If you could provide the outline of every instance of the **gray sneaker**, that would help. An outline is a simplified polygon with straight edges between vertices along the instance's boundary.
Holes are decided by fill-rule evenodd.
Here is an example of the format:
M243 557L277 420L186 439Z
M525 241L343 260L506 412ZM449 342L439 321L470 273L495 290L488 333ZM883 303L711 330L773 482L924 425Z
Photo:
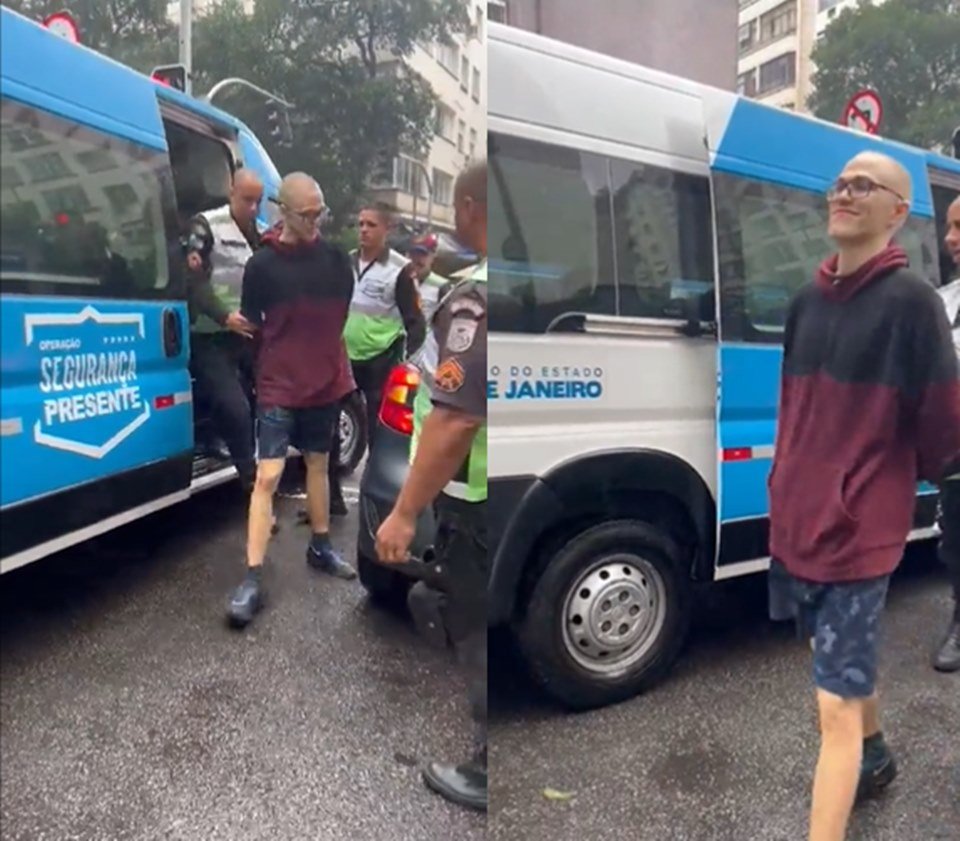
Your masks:
M335 551L328 546L318 550L311 546L308 546L306 554L307 563L314 569L344 580L351 580L356 578L357 574L353 567L347 562Z

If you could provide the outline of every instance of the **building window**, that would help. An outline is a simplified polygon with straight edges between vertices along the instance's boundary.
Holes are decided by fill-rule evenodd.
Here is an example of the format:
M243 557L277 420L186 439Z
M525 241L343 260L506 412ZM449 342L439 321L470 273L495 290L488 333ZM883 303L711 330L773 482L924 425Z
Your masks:
M478 134L476 129L470 128L470 134L469 157L471 160L475 160L476 156L476 148L477 144Z
M54 116L39 109L4 99L0 124L4 168L0 194L0 258L3 293L87 296L118 298L156 297L171 283L168 257L176 246L175 196L167 155ZM119 189L126 195L122 208L117 207L110 194ZM23 177L28 174L41 179L44 189ZM81 161L97 161L92 173ZM7 177L14 172L21 183ZM37 154L37 149L54 150Z
M479 5L476 9L476 18L475 23L477 39L482 42L484 38L484 34L485 14L484 9Z
M508 17L508 12L504 0L488 0L487 7L487 17L489 21L505 24L509 22Z
M470 73L470 64L468 59L465 55L461 60L460 71L460 87L462 91L467 92L469 89Z
M517 333L543 333L566 318L592 314L669 319L683 318L686 298L697 297L704 303L713 297L713 239L707 178L513 137L491 135L490 164L499 174L490 180L489 238L490 246L490 322L495 331Z
M827 10L831 10L842 2L842 0L819 0L818 5L818 11L822 12Z
M437 47L436 57L439 64L456 78L459 68L459 49L456 45L448 44L438 44Z
M791 86L796 82L796 52L790 52L759 66L759 81L758 92L764 94Z
M420 165L410 159L403 157L397 157L394 163L394 187L406 194L425 197L426 189Z
M441 205L450 206L453 202L453 194L454 180L453 176L435 168L433 170L433 184L434 198L435 202Z
M460 153L464 152L466 139L466 126L465 121L461 119L458 121L457 142L457 148Z
M742 54L752 49L756 42L756 38L757 20L755 19L739 26L738 33L739 52Z
M481 97L480 92L481 76L478 68L474 67L472 71L472 97L474 101L479 102Z
M760 18L760 31L759 38L760 44L781 39L797 31L797 13L796 0L790 0L764 15Z
M742 96L753 97L757 94L757 86L756 81L757 77L755 68L738 76L737 85L737 93Z
M448 106L441 103L437 105L436 118L436 134L441 137L451 142L454 142L454 137L456 116L454 111Z

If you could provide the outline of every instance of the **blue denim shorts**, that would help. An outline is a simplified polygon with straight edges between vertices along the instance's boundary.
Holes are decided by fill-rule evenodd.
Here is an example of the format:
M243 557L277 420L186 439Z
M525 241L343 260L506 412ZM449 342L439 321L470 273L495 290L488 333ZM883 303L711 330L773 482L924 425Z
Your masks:
M879 620L885 605L890 579L889 575L866 580L826 584L804 581L791 576L779 562L772 561L769 579L770 615L773 620L794 619L801 638L813 640L813 673L815 685L820 689L845 699L866 698L875 692L877 675Z
M330 451L340 412L339 403L326 406L303 408L263 407L257 409L257 459L278 459L286 457L289 446L294 446L302 453L326 453Z

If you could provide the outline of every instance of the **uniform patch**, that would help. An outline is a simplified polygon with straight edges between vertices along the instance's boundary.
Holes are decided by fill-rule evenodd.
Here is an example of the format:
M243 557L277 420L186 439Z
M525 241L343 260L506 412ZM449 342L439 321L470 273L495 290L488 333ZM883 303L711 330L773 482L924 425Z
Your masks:
M469 313L475 318L479 319L485 315L485 308L483 304L466 295L462 295L450 303L451 312L454 318L463 314Z
M451 358L446 360L437 367L434 377L434 384L437 389L444 392L451 393L458 391L463 386L465 379L465 373L463 368L458 360Z
M450 323L446 344L446 348L454 353L462 353L471 347L478 327L478 322L472 318L455 318Z

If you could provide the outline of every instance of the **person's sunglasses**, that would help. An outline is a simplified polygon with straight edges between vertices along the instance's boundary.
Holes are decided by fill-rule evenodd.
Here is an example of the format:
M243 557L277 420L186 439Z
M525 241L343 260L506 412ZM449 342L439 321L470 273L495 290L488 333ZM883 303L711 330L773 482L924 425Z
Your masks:
M898 192L865 176L855 176L851 178L839 177L828 189L826 195L828 201L834 201L845 193L852 199L857 200L866 198L874 192L878 190L886 191L897 197L902 202L906 202L905 198Z

